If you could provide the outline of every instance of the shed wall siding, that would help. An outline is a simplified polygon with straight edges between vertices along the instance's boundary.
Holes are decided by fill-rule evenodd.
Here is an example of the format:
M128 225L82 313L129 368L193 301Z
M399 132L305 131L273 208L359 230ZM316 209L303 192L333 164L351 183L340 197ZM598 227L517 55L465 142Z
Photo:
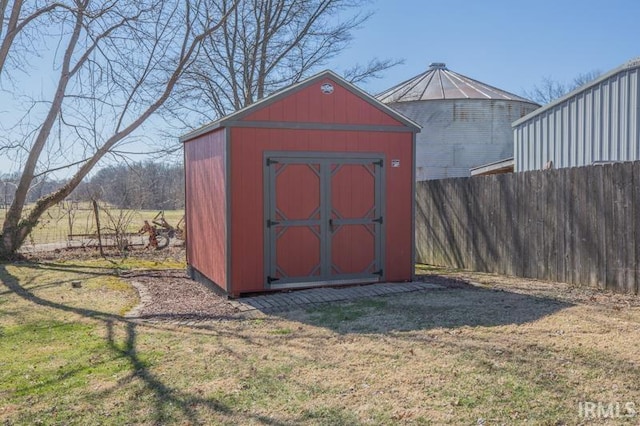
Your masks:
M601 161L629 161L640 160L640 137L639 133L640 113L640 101L639 68L623 70L596 84L588 87L552 107L514 126L515 172L539 170L549 161L553 161L553 168L559 168L589 165Z
M396 120L386 112L363 100L338 84L329 79L324 79L304 88L297 92L276 101L246 116L242 121L259 121L340 124L363 125L381 125L404 126L404 124ZM325 83L331 83L334 89L332 94L322 94L321 87Z
M226 257L227 253L226 182L226 152L225 129L221 129L204 135L185 143L186 221L187 236L188 240L187 249L187 262L226 291L227 282Z
M351 152L372 152L385 154L385 174L386 210L385 279L389 281L402 281L411 279L413 267L412 254L412 153L413 137L411 133L360 132L278 129L231 128L231 218L232 258L233 294L264 290L264 278L263 151ZM400 160L401 167L389 168L391 158Z

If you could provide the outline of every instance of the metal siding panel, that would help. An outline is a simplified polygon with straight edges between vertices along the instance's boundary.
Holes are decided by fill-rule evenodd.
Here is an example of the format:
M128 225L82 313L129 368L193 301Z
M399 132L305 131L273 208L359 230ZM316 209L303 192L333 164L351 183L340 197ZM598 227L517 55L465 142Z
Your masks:
M536 162L535 153L535 137L534 132L535 120L527 125L527 148L528 152L529 164L528 170L535 169L535 160Z
M594 95L593 90L589 90L588 95L586 99L586 104L584 120L585 122L585 134L586 136L585 145L586 143L585 150L586 155L585 160L587 164L592 164L594 157L594 152L593 150L595 145L594 141L594 137L593 124L595 122L594 118L594 114L593 107L594 103L593 99Z
M526 155L526 139L525 132L526 126L519 126L518 128L519 148L518 146L519 152L518 158L519 164L519 168L518 166L517 171L523 171L527 170L528 166L525 161Z
M514 146L514 172L518 172L522 170L522 160L521 156L522 148L521 126L513 128Z
M520 134L521 145L520 146L520 156L522 167L519 171L524 171L529 170L530 164L529 166L528 160L529 156L528 155L528 141L527 137L528 133L528 125L524 125L519 128Z
M611 118L610 122L611 130L611 136L610 143L612 147L612 160L621 160L620 133L620 81L618 75L612 82L611 93Z
M536 127L538 124L539 119L533 121L529 127L529 137L528 135L529 143L529 157L531 158L529 166L529 170L534 170L537 168L538 158L538 142L536 138Z
M557 115L549 111L546 114L547 119L549 122L549 160L553 160L553 167L556 168L558 164L557 158L558 156L558 140L556 136L558 130Z
M621 158L624 162L630 160L630 153L629 149L630 145L629 140L629 105L628 101L629 85L629 75L628 72L622 75L620 93L620 128L619 132L620 136Z
M567 126L569 131L569 156L568 163L570 167L577 166L578 143L577 136L578 136L577 129L577 98L573 98L568 107L569 109L569 113Z
M580 166L585 164L585 150L586 152L585 143L586 143L584 130L585 126L584 120L585 108L585 97L584 93L577 97L576 112L576 124L575 122L576 130L576 165Z
M534 170L536 167L536 157L535 152L536 144L534 132L535 125L535 120L527 125L527 148L528 166L528 170Z
M541 133L540 135L542 147L541 159L544 167L549 158L549 138L548 136L549 132L548 119L546 116L542 116L540 122L541 120Z
M603 115L601 100L601 86L599 85L593 88L593 104L592 127L592 162L601 160L601 153L602 139L601 135L602 121L602 113Z
M542 169L544 165L544 158L542 155L542 149L544 141L542 131L542 119L538 119L535 124L534 130L536 141L536 145L537 149L536 150L537 154L536 169Z
M608 99L608 90L609 86L605 82L599 87L601 88L600 97L600 108L601 114L598 151L599 151L599 160L603 160L609 158L608 147L608 122L609 116Z
M554 161L556 144L555 137L555 122L551 114L545 114L545 121L547 125L546 139L547 141L546 146L547 144L547 156L546 161L553 161L555 167L555 159Z
M603 160L609 157L608 148L608 122L609 118L608 95L608 91L609 87L607 83L603 82L600 87L600 106L601 116L599 124L600 124L599 139L598 149L599 155L599 160Z
M632 83L629 91L630 95L630 110L631 124L630 135L632 147L632 155L634 160L640 159L640 86L639 82L640 74L639 70L634 70L633 73Z
M558 166L563 168L566 167L570 167L569 159L569 155L570 135L568 121L568 104L564 104L559 106L561 110L560 114L561 124L561 134L560 136L563 143L561 143L561 153Z
M557 112L553 112L549 114L550 118L553 122L553 126L554 130L552 136L554 143L553 159L554 163L554 168L559 167L559 159L561 156L561 149L562 145L560 136L562 131L561 122L561 116Z
M629 80L627 94L628 97L627 102L628 107L627 112L628 127L627 130L627 139L629 156L629 160L633 160L637 158L636 154L637 150L637 138L636 140L637 123L636 119L637 115L637 70L634 70L629 73Z
M555 168L589 165L596 161L629 161L640 160L640 97L639 70L635 68L630 70L623 70L582 91L578 92L536 115L532 115L528 120L520 122L514 129L515 166L517 171L535 170L544 166L548 160L553 160Z

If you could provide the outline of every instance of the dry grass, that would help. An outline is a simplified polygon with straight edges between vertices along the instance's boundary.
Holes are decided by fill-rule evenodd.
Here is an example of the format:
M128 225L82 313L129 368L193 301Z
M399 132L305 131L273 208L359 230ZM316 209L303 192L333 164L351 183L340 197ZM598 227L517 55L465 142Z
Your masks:
M69 203L65 202L50 209L45 213L26 242L30 244L43 244L59 242L66 242L69 234L89 234L94 233L96 228L94 211L90 203L79 203L74 210L69 210ZM131 213L131 221L128 227L127 232L138 233L145 220L151 220L158 214L158 210L124 210L125 214ZM174 226L178 223L184 214L184 210L167 210L164 215L168 223ZM100 204L100 213L101 227L109 228L109 217L103 209L109 208L113 214L118 215L119 209ZM0 208L0 224L2 223L6 214L6 210ZM69 214L72 214L72 227L69 226Z
M68 260L64 263L0 265L0 365L0 420L10 423L139 424L396 424L582 424L577 405L583 401L633 403L640 412L640 308L635 298L571 289L565 286L486 275L436 271L425 272L470 280L475 284L449 282L446 289L311 308L251 319L205 322L189 328L165 323L135 323L119 315L135 303L135 295L106 269L107 265ZM637 417L597 420L614 424L639 422ZM82 289L70 289L70 280L83 279ZM424 279L444 280L435 276Z

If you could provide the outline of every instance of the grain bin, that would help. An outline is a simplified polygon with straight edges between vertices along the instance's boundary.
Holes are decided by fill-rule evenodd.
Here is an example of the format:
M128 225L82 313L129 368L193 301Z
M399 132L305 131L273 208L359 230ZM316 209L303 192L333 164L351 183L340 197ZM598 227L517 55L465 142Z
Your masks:
M432 63L427 71L389 89L376 96L379 100L422 126L422 132L417 135L416 160L416 180L424 180L470 176L470 169L485 164L513 157L513 134L511 123L537 109L539 105L526 99L449 70L444 63Z

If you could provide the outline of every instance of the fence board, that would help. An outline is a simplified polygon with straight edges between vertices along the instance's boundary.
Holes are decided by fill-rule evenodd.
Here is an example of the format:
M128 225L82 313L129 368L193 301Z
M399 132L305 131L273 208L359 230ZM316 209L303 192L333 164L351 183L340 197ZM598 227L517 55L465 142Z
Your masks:
M633 229L634 261L635 267L634 274L635 288L634 290L635 294L640 294L640 216L640 162L636 162L633 167L632 176L633 183L632 187L633 221L632 225Z
M640 292L640 162L624 163L545 171L528 172L506 175L418 182L417 189L416 253L420 262L465 269L552 280L635 293Z
M547 269L544 279L549 280L557 280L557 262L556 264L557 248L556 241L554 237L556 224L555 206L557 205L557 198L558 196L557 185L554 186L544 191L545 199L544 226L544 230L545 244L543 249L544 251L544 258ZM551 177L552 175L557 176L557 171L551 169L548 173Z
M557 170L557 178L556 183L559 194L557 199L556 216L557 227L554 233L557 251L556 256L556 262L558 281L567 282L566 271L566 264L565 241L566 230L565 226L566 222L566 206L565 169Z

